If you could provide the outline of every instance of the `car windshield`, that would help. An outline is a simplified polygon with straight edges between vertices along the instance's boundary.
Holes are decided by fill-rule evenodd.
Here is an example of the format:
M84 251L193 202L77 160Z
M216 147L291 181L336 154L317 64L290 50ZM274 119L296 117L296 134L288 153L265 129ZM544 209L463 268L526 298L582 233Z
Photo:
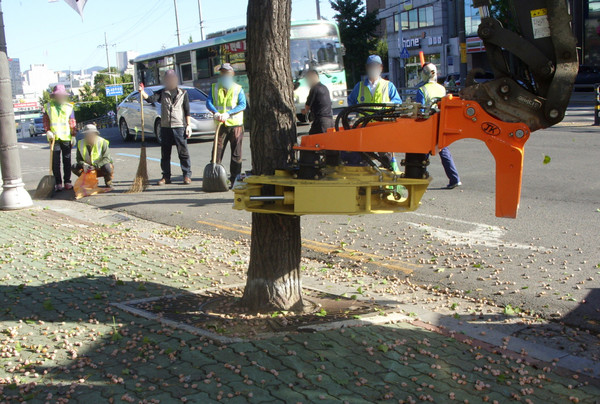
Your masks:
M34 121L35 124L41 124L43 123L43 119L41 118L35 118Z
M204 93L197 89L193 88L185 88L185 89L188 93L190 103L191 102L205 102L207 101L207 97Z
M343 68L342 54L341 45L335 27L328 24L312 25L292 27L291 52L292 70L295 77L301 77L308 69L316 69L322 71L337 71Z

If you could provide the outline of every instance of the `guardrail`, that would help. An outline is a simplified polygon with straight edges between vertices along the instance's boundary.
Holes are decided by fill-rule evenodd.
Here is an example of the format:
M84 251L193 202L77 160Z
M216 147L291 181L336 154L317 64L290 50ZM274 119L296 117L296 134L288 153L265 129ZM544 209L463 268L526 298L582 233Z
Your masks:
M115 127L117 126L116 121L116 116L110 116L106 115L104 116L85 121L77 123L77 129L78 131L82 130L84 126L90 124L94 124L99 130L102 129Z

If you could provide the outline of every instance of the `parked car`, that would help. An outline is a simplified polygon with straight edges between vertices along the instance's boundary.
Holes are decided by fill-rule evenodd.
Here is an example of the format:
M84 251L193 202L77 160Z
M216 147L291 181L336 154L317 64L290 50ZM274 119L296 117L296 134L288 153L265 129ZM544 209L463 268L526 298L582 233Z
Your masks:
M192 137L199 139L213 139L216 129L216 124L213 118L213 114L206 108L206 101L208 97L205 93L198 89L191 87L180 86L180 88L188 92L190 103ZM137 90L128 96L118 107L117 112L117 120L121 135L124 141L129 141L135 139L140 138L141 134L140 94ZM144 100L144 116L145 126L144 130L146 135L154 136L159 143L160 141L161 113L161 107L160 103L151 104ZM148 95L159 93L164 90L164 86L152 86L145 89Z
M38 118L34 118L32 123L29 126L30 137L36 137L41 134L45 134L43 123L43 119L44 118L40 117Z

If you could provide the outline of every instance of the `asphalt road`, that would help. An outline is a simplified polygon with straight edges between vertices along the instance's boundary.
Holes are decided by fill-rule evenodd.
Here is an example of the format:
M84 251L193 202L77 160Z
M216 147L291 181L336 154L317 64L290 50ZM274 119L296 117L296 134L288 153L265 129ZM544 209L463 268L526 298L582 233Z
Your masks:
M484 144L476 141L461 141L451 147L465 186L455 191L441 190L447 183L438 157L433 157L431 170L434 180L418 213L358 217L336 216L303 217L304 254L330 263L364 267L368 271L380 271L398 277L410 276L414 283L452 290L465 295L486 299L592 327L600 324L598 279L600 274L600 128L591 127L589 107L571 109L564 126L535 133L527 146L522 202L518 220L499 219L494 216L495 164ZM173 165L174 184L164 187L151 186L146 193L133 195L125 194L135 174L138 163L139 144L122 142L116 129L103 133L110 141L116 168L116 190L109 194L87 198L81 202L163 223L195 228L234 239L249 237L251 214L232 210L232 193L204 194L201 190L201 175L210 158L211 143L195 142L190 144L195 182L190 186L182 186L179 167ZM48 148L43 138L20 140L24 178L30 190L34 190L42 175L46 174ZM156 182L160 177L160 147L150 142L148 151L150 177ZM250 169L249 137L245 141L244 169ZM72 194L64 192L56 198L71 198ZM545 165L544 156L550 156L552 161ZM178 163L175 151L173 163Z

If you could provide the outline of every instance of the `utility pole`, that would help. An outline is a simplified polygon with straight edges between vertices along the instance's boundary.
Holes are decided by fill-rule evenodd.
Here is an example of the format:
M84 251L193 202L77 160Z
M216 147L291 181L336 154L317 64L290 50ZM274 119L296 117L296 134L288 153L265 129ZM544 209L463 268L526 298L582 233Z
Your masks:
M109 45L108 42L107 38L107 34L105 31L104 35L105 39L105 43L103 45L99 45L98 48L104 47L106 51L107 67L108 71L109 81L110 83L110 77L112 76L112 80L113 84L116 84L116 78L114 75L111 75L111 68L109 54L109 47L112 46L116 46L116 44ZM118 98L119 97L115 96L115 101L118 105Z
M104 36L105 40L104 44L98 46L98 48L105 48L106 53L107 67L109 78L111 77L111 69L109 53L109 48L110 46L115 47L116 45L117 44L113 44L109 45L108 42L107 38L107 34L105 31ZM114 76L113 78L113 85L114 83Z
M316 5L317 19L320 20L321 20L321 15L320 4L320 0L316 0Z
M5 210L16 210L31 207L33 203L29 194L26 190L21 175L21 167L17 139L9 67L1 1L0 2L0 166L2 173L3 188L0 197L0 209Z
M177 4L177 0L174 0L175 17L176 23L176 32L178 44L178 46L181 46L180 30L179 25L178 11Z
M457 18L458 30L457 28L458 34L461 63L460 66L461 86L466 86L467 71L468 69L467 62L466 37L465 6L465 0L457 0L456 3L458 9L456 14Z
M204 32L204 23L202 15L202 4L201 0L198 0L199 19L200 26L201 40L202 41L206 40L205 39Z

